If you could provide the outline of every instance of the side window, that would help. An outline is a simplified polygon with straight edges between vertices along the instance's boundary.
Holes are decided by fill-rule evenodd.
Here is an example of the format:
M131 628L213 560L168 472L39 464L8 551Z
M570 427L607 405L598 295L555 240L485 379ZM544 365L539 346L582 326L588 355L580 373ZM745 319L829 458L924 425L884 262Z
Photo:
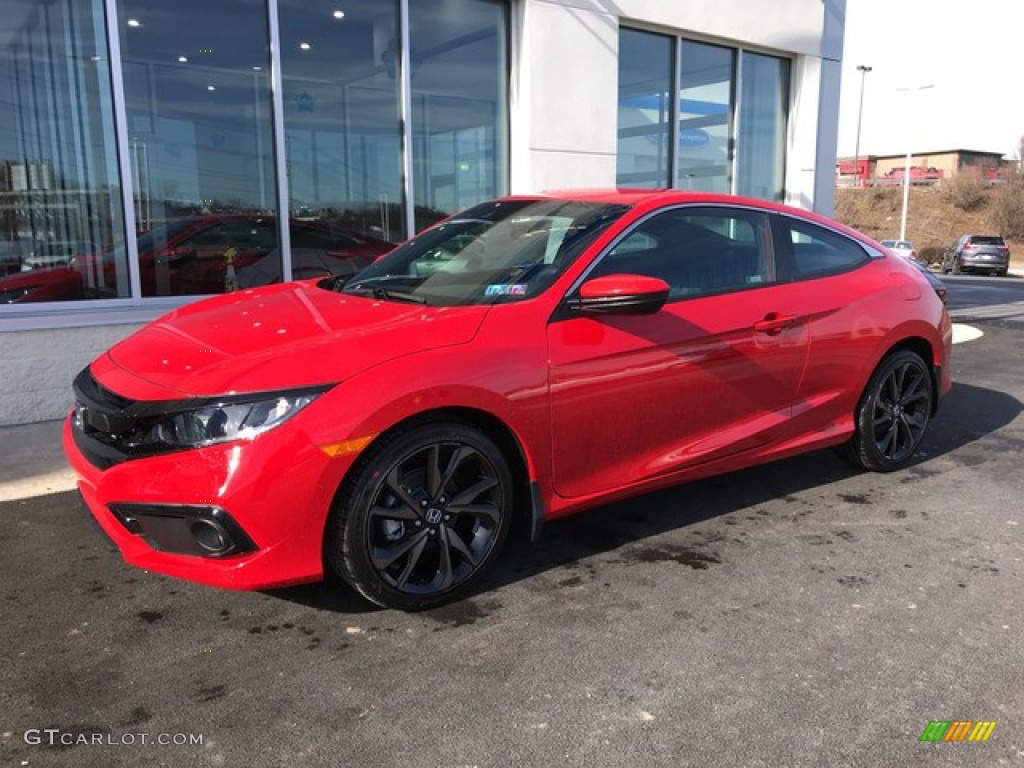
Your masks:
M870 258L866 250L853 240L823 227L794 219L787 220L793 252L795 280L808 279L846 272L868 262Z
M205 228L189 236L186 241L190 247L200 250L213 250L219 248L226 248L230 243L228 230L222 223L218 223Z
M752 211L723 208L694 208L686 207L659 213L642 223L603 257L589 275L595 277L617 273L641 274L660 278L670 285L670 300L746 289L775 281L768 216Z
M266 254L276 246L276 232L273 225L265 221L260 220L254 221L241 219L226 221L226 230L231 241L230 245L241 251L255 251Z
M635 230L616 246L615 253L620 255L628 253L646 250L656 247L658 243L648 234L639 230Z
M316 223L308 225L298 225L293 222L290 230L292 247L297 248L324 251L339 251L356 247L360 244L357 240L350 236L327 228L318 228Z

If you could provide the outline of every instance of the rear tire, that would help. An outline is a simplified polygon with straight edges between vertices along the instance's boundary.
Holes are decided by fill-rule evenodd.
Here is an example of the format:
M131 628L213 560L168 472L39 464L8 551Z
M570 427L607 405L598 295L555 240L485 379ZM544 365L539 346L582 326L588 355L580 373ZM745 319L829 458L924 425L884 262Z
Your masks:
M515 501L512 475L503 453L487 435L475 428L457 421L418 424L385 435L359 461L335 502L325 533L324 549L326 565L367 599L381 606L409 611L422 610L456 600L469 591L496 558L508 534Z
M855 432L847 446L848 456L854 464L870 471L889 472L905 467L916 452L924 436L932 413L933 391L930 372L926 364L918 354L908 350L899 350L887 356L876 369L862 395L855 414Z

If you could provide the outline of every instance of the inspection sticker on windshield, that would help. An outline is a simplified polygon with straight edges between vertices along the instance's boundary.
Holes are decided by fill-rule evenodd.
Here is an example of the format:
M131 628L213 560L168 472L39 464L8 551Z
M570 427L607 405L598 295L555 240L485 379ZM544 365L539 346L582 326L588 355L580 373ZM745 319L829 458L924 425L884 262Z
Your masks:
M527 294L527 284L491 284L486 287L485 292L485 296L514 295L518 296Z

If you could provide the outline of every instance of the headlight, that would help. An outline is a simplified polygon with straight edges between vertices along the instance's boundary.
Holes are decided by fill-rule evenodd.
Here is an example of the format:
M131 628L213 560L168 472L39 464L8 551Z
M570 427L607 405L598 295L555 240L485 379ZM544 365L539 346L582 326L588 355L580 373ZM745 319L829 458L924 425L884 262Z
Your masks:
M234 440L252 438L282 424L316 399L323 391L311 392L307 390L299 393L278 394L258 400L240 400L234 397L224 403L204 405L191 410L167 413L131 448L140 449L159 446L174 449L206 446Z

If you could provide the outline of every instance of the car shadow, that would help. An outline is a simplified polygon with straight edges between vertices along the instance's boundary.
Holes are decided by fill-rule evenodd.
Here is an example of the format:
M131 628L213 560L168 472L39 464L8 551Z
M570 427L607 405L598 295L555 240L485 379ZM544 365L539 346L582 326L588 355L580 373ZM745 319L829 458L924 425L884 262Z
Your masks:
M334 613L353 614L366 614L386 610L365 599L339 578L328 574L324 581L320 582L264 591L266 595L313 609Z
M997 431L1013 421L1024 409L1024 405L1016 398L1004 392L962 383L954 382L952 389L942 402L939 412L929 426L928 431L910 467L925 465L933 458L953 452ZM1024 444L1011 446L1018 451L1024 450ZM1016 443L1021 441L1006 437L1009 442Z
M787 504L800 504L796 494L861 474L834 451L829 449L688 483L599 507L547 524L539 540L531 544L521 535L511 536L499 561L467 597L478 596L563 566L645 541L673 530L683 529L717 517L755 508L764 503L780 499ZM945 400L912 464L901 473L911 473L926 481L928 463L991 434L1013 421L1024 408L1019 400L1003 392L957 382ZM272 591L267 594L320 610L345 613L363 613L381 610L342 585L324 583ZM672 546L671 558L700 569L707 566L706 537L694 543L693 549Z

